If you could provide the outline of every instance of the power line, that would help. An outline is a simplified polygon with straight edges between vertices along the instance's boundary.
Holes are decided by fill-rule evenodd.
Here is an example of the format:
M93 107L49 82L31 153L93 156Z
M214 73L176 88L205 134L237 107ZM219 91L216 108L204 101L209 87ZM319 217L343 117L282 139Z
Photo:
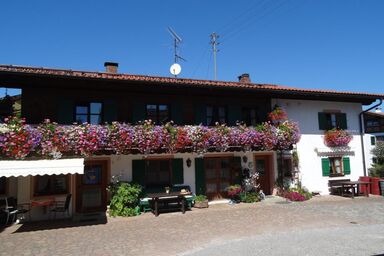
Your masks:
M278 10L288 2L290 0L283 0L282 2L278 2L278 4L269 9L265 9L267 10L260 16L255 16L246 21L240 26L237 29L230 32L223 36L223 38L222 42L226 41L232 38L247 28L250 24L254 24L261 21L261 20L269 15L270 15Z

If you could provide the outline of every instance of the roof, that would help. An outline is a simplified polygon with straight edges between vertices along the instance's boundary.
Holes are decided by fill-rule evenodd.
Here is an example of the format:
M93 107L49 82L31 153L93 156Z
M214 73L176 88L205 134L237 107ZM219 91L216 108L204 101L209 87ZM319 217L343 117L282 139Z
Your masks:
M371 112L365 112L364 114L368 116L383 118L384 118L384 112L373 112L369 111Z
M374 94L359 92L346 92L331 90L309 89L296 88L292 87L270 84L250 83L223 81L204 80L194 79L178 78L127 74L119 73L115 74L113 73L99 72L83 71L63 69L57 69L38 67L19 66L11 65L0 65L0 83L2 74L40 76L44 76L68 78L89 79L137 82L154 85L174 85L196 87L227 88L254 90L284 93L290 94L294 93L298 94L322 96L328 96L351 97L355 99L361 97L367 100L375 100L379 98L384 98L384 94Z

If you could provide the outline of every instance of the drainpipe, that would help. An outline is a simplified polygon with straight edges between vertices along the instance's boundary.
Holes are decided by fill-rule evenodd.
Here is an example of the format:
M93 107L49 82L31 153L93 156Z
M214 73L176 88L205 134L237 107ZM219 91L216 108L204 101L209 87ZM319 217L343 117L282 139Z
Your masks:
M364 144L364 135L365 133L363 127L363 114L379 106L383 103L383 99L379 99L379 103L375 105L370 108L359 113L359 126L360 130L361 146L362 150L363 164L364 176L367 176L366 167L365 151Z

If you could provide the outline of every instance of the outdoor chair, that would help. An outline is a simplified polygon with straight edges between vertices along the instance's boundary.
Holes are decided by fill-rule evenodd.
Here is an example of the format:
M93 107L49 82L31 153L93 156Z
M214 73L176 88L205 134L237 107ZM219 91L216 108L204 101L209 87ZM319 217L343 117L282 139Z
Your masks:
M72 194L68 194L66 197L65 201L56 201L55 204L54 208L50 211L54 213L54 217L56 220L56 215L58 212L65 213L70 217L69 210L70 201L72 196Z
M16 219L17 212L17 206L16 199L12 197L6 198L8 197L4 197L0 198L0 219L1 219L4 226L8 225L11 219L12 224Z

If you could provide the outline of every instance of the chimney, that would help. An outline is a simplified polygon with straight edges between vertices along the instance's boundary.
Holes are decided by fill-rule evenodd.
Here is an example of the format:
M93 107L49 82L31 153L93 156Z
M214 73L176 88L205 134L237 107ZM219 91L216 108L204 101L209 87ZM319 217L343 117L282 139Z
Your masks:
M251 83L251 81L250 77L248 73L245 73L243 74L238 77L239 81L239 82L244 83Z
M118 70L118 63L112 62L105 62L104 65L105 69L106 67L106 72L109 73L111 73L116 74Z

